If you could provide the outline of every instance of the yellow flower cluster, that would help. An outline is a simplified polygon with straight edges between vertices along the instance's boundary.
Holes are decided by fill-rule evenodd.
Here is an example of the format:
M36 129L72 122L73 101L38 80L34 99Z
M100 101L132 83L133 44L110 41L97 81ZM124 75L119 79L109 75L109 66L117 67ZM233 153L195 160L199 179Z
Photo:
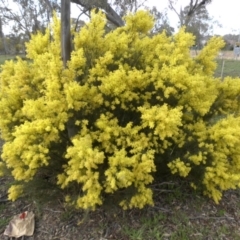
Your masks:
M223 190L234 189L240 186L240 173L239 175L240 167L240 151L239 147L240 141L240 118L238 117L229 116L225 118L218 121L209 131L209 139L212 143L214 147L213 151L209 151L209 158L211 158L211 165L207 167L204 176L203 182L206 187L205 194L211 197L213 197L214 201L218 203L221 198Z
M9 196L8 194L9 199L12 199L10 200L15 201L18 197L19 199L19 197L23 192L23 187L20 185L13 185L9 188L8 192Z
M147 204L153 204L152 199L152 193L150 189L145 186L152 182L153 178L150 174L155 170L154 161L154 151L150 150L144 154L136 154L129 158L125 149L120 150L115 152L113 156L109 158L109 169L105 173L106 177L106 181L104 187L106 192L113 193L117 190L123 188L127 188L131 186L136 187L138 191L136 195L132 196L129 202L125 200L120 201L120 205L125 209L134 207L143 208Z
M171 137L174 135L178 135L178 127L182 125L181 118L182 116L181 107L177 107L173 109L169 109L169 107L165 104L161 106L154 106L149 109L144 107L139 107L140 113L141 111L142 126L146 128L147 127L151 128L149 129L154 129L153 133L155 134L153 135L158 135L161 140Z
M198 64L196 64L196 69L201 75L201 73L206 76L212 76L216 68L216 62L212 60L214 60L214 59L217 55L219 51L224 45L224 41L219 39L219 37L212 37L207 44L196 58L196 62L197 60Z
M172 173L173 174L177 173L182 177L187 177L191 169L190 164L188 163L186 164L178 158L179 159L174 160L168 164L168 166L170 169Z
M53 174L52 179L57 179L56 184L64 188L78 185L81 190L77 195L67 195L65 200L79 208L94 209L103 202L103 194L113 194L125 189L129 191L130 197L119 199L119 203L124 209L136 207L140 208L153 203L150 185L153 180L153 173L159 168L168 166L171 172L185 178L190 177L192 187L203 186L206 194L218 202L221 197L221 192L227 189L239 187L240 156L239 143L240 139L239 102L240 87L239 79L226 78L223 82L212 77L216 65L213 59L224 42L219 38L213 38L195 59L191 57L189 49L194 43L194 37L183 29L170 38L164 32L150 37L149 32L153 25L153 18L148 12L140 11L125 17L126 25L106 33L106 18L102 12L92 13L91 20L78 32L73 31L74 45L70 60L65 69L61 60L60 23L55 15L52 25L43 34L39 33L33 37L27 45L27 55L30 60L7 61L2 67L0 75L0 123L1 135L5 142L0 165L0 174L4 174L2 169L8 168L18 184L9 188L9 198L14 200L24 192L24 182L30 181L46 169ZM70 122L76 131L72 138Z
M94 209L98 205L102 204L101 195L102 187L99 181L99 165L103 164L104 158L104 153L99 151L95 148L93 149L91 135L87 135L83 137L73 139L73 146L68 148L66 158L69 159L68 164L64 168L65 173L58 175L58 184L63 188L69 185L70 182L76 181L77 183L82 185L82 191L85 193L83 197L79 197L76 204L78 208L90 209Z
M27 44L27 56L32 60L24 61L19 58L16 62L8 61L2 66L0 79L1 83L0 88L0 108L1 122L0 120L1 136L5 142L2 155L3 162L8 169L11 170L12 176L19 182L27 182L32 180L41 167L48 166L51 158L52 144L61 140L60 134L64 129L69 116L65 99L65 95L63 91L62 63L60 53L60 24L57 18L54 18L53 31L47 29L45 34L39 33L32 37L31 41ZM21 193L19 185L10 189L9 198L13 200L17 199L17 192ZM51 33L56 37L51 43Z

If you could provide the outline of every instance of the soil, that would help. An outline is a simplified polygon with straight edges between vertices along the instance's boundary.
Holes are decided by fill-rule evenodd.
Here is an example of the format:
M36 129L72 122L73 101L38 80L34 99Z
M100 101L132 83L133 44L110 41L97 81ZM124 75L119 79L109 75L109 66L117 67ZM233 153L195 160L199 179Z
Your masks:
M33 236L29 237L24 237L25 240L88 240L107 240L114 239L118 240L139 239L144 239L155 240L146 234L144 238L130 238L124 230L125 228L140 229L143 224L146 224L146 219L155 219L156 216L160 216L156 222L151 224L161 227L162 231L161 239L209 239L224 239L228 240L235 239L240 239L240 205L239 203L240 195L239 191L229 191L225 192L222 200L218 206L212 201L192 192L186 185L179 183L170 183L175 187L168 188L162 183L156 183L152 185L154 192L155 207L147 207L141 210L136 209L124 211L115 205L110 201L100 207L95 211L90 213L65 208L61 198L56 198L49 202L44 204L40 204L34 201L30 201L26 199L20 199L14 202L10 202L6 198L6 180L0 177L0 219L8 221L15 215L27 210L35 213L35 231ZM191 229L188 238L171 238L171 234L178 228ZM3 233L6 226L0 225L0 239L9 239ZM219 231L224 228L227 231Z

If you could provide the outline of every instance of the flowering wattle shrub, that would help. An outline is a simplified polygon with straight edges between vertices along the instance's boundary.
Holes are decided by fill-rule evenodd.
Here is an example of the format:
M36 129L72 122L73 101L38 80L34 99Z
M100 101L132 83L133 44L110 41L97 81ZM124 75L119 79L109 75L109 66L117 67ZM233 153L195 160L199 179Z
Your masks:
M149 33L153 25L153 17L146 12L140 11L125 18L126 25L107 33L105 31L106 19L103 13L92 13L91 21L78 32L74 32L74 50L65 69L61 60L60 33L60 22L55 18L51 27L43 34L34 35L27 45L27 53L28 61L24 61L19 58L17 62L9 61L2 66L0 77L0 123L1 135L5 142L0 165L2 175L7 168L16 182L9 188L9 199L14 200L23 193L25 184L47 172L56 184L64 189L73 186L79 186L81 191L66 196L66 201L79 208L92 209L102 204L104 195L117 193L121 189L131 189L127 198L120 199L119 203L124 209L135 207L141 208L148 204L153 204L152 191L149 186L154 180L153 176L160 174L157 170L167 166L172 173L188 179L193 188L200 188L217 202L221 199L222 191L239 187L240 179L240 129L239 106L240 80L227 78L222 81L213 77L216 64L214 59L224 42L219 38L213 37L195 59L190 56L190 48L194 43L194 37L182 29L172 37L167 37L165 32L151 37ZM72 128L78 134L71 134Z

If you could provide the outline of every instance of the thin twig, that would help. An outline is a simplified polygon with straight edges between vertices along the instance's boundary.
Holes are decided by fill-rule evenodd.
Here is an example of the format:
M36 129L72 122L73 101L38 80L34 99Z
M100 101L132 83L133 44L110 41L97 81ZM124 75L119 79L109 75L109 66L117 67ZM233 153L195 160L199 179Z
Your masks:
M85 9L82 11L83 12L79 14L77 19L76 22L75 27L75 31L77 31L77 26L79 22L79 20L81 16L81 15L86 14L87 11L89 11L89 9Z
M57 211L46 208L44 210L56 213L62 213L64 211Z
M161 207L153 206L153 208L160 210L164 212L170 212L172 211Z
M26 205L23 209L27 209L31 204L30 202L30 204Z
M232 217L223 216L225 217L209 217L211 216L207 217L201 216L197 216L195 217L189 217L189 219L227 219L232 220L236 219Z

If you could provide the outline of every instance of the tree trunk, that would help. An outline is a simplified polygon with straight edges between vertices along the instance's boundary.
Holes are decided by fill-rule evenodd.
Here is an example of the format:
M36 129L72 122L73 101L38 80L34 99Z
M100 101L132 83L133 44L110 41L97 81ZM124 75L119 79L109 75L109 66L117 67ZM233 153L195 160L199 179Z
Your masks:
M6 43L4 34L2 28L2 21L0 16L0 37L2 40L3 48L4 46L4 51L6 55L9 53L8 48Z
M68 60L70 60L71 48L71 41L70 22L70 0L61 0L61 42L62 58L64 65L65 68Z
M71 33L70 29L71 25L70 20L70 0L61 0L61 46L62 58L64 66L65 67L67 66L67 62L70 60L71 50ZM72 112L73 116L68 120L67 125L68 136L69 138L70 139L77 134L77 129L75 125L75 121L74 112Z

